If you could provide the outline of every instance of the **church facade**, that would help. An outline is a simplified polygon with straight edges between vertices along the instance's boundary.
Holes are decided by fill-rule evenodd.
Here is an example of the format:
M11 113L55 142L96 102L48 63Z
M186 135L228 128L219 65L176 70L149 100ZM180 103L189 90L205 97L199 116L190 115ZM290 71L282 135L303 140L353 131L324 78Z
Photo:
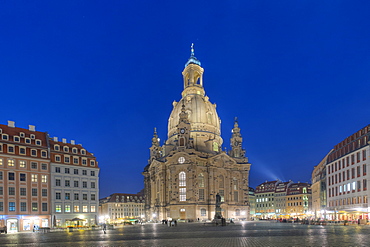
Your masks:
M223 218L238 220L249 219L248 184L250 164L245 156L245 151L242 147L242 138L237 120L235 121L231 139L231 149L228 153L222 150L223 141L220 126L221 122L216 110L216 105L211 103L203 86L203 69L200 62L194 55L194 50L192 46L190 57L182 73L184 89L182 93L182 97L179 102L173 102L173 108L168 121L168 134L166 142L161 146L155 129L150 150L150 159L142 174L144 175L146 219L156 221L167 219L195 221L200 220L212 220L215 216L216 195L221 196L221 213Z

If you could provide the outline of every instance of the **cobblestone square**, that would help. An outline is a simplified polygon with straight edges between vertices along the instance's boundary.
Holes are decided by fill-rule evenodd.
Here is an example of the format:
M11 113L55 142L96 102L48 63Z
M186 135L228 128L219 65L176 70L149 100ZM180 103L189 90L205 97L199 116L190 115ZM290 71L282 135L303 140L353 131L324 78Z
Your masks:
M370 225L360 226L355 225L351 226L344 226L340 225L332 226L308 225L259 221L260 222L239 222L223 227L210 224L194 223L180 223L175 227L171 227L161 224L152 224L128 226L111 230L108 230L106 234L101 230L76 230L72 232L62 231L56 231L48 233L28 233L0 234L0 240L1 246L205 246L211 246L215 247L222 246L335 246L370 246Z

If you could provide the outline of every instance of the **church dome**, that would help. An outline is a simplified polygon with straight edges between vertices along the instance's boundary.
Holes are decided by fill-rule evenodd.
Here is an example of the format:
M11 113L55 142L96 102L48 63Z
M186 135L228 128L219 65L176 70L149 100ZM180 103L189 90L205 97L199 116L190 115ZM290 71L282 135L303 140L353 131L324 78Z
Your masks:
M192 53L183 72L182 72L184 80L184 88L181 100L173 103L173 108L168 121L168 137L167 144L175 144L178 134L179 115L181 112L183 104L191 127L190 133L190 137L193 141L195 150L206 152L216 152L221 151L221 146L223 141L221 137L220 122L216 109L216 104L212 104L209 99L205 94L202 76L204 71L200 64L199 60L195 63L193 50L192 48Z

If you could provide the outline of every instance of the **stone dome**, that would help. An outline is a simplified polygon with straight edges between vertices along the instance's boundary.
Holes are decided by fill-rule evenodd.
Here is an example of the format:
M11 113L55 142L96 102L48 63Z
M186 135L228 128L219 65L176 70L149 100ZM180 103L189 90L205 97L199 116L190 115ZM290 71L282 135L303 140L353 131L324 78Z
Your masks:
M188 62L183 72L182 72L184 79L184 89L182 93L182 99L178 102L173 102L173 108L168 121L168 137L167 144L174 145L178 134L179 115L184 104L185 110L188 115L188 119L191 127L190 136L193 140L195 150L206 152L217 152L221 151L221 146L223 141L221 137L220 122L216 109L216 104L212 104L209 99L205 94L202 77L203 73L203 68L198 64Z

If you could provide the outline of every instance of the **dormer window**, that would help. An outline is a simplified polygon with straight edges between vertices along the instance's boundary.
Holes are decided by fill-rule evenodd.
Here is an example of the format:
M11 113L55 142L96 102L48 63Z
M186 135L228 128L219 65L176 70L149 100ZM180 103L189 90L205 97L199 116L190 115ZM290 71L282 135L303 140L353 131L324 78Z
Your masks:
M82 155L85 155L86 154L86 150L82 149L81 152Z
M20 133L20 137L24 138L25 137L25 133L21 132ZM1 133L1 132L0 131L0 133Z
M2 129L0 127L0 135L2 133Z
M14 142L20 142L20 138L18 136L14 136L13 138Z
M95 166L95 161L91 160L90 162L90 166Z
M54 150L59 151L60 149L59 145L54 145Z
M65 145L63 149L64 151L65 152L69 152L69 148L66 146Z
M31 139L35 139L35 135L33 134L31 134L30 137Z
M77 148L73 148L72 151L74 154L77 154L77 150L78 152Z
M31 139L29 138L25 138L25 143L27 144L31 144Z
M36 144L37 145L41 146L41 140L37 139L35 142Z
M3 140L8 140L8 135L7 134L3 134L2 137Z

